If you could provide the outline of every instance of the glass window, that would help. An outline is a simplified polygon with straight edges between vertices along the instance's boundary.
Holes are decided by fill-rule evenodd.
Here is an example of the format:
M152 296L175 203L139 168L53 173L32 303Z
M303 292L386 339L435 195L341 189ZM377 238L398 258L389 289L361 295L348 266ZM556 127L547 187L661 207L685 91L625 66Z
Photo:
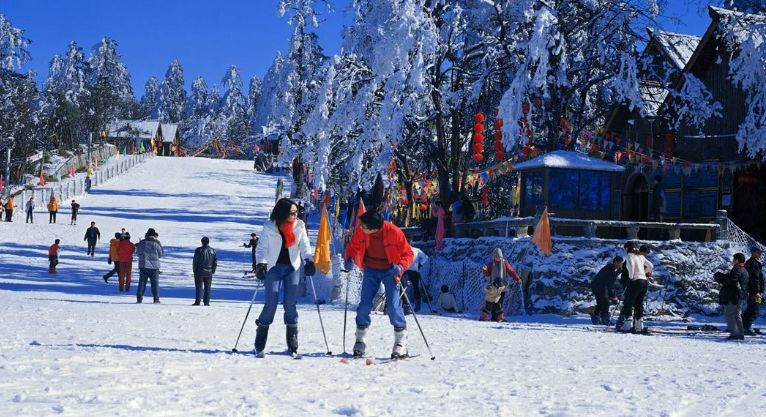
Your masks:
M611 177L610 173L604 172L582 171L580 174L580 181L579 208L582 210L590 210L605 211L609 210L609 198L611 190Z
M579 200L578 196L580 187L579 172L575 170L563 169L550 169L549 176L549 204L552 209L577 209Z
M526 172L524 175L524 208L534 208L535 206L543 204L543 172Z
M681 201L681 194L679 190L674 192L665 192L666 204L666 211L665 215L668 217L672 217L676 218L680 217Z
M717 206L717 191L686 191L683 198L684 204L684 218L691 219L702 217L714 217Z

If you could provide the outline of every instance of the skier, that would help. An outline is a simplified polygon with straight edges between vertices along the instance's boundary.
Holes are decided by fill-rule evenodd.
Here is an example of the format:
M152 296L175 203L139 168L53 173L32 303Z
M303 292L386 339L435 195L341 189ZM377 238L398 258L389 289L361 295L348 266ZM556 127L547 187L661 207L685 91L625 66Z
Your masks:
M253 273L256 268L257 264L256 259L256 250L258 243L259 238L255 233L251 233L251 237L249 242L242 245L246 248L251 248L252 268Z
M619 256L615 256L612 261L600 269L593 279L590 285L596 300L597 305L591 316L591 320L594 325L601 324L609 326L609 321L610 317L609 310L610 300L613 305L617 302L617 297L614 291L614 285L617 278L621 273L623 268L623 258Z
M122 234L118 232L119 233L115 233L114 238L110 240L110 245L108 263L113 263L114 265L113 269L103 276L104 283L108 283L108 279L117 273L119 278L119 250L120 239Z
M493 250L493 260L481 268L483 273L488 279L491 284L495 278L501 278L503 284L508 284L508 280L507 276L510 275L516 283L521 283L521 278L508 261L503 258L503 254L501 248L498 247ZM498 303L502 305L504 298L504 291L500 296Z
M213 248L209 246L209 238L204 236L201 240L202 246L195 249L193 260L193 269L195 285L195 302L191 305L199 306L204 286L204 294L202 298L205 306L209 306L212 277L215 272L217 265L217 257L216 252Z
M416 247L412 247L414 259L409 268L404 272L402 280L407 289L412 288L413 298L415 304L414 311L419 313L421 306L422 300L421 289L421 277L420 270L427 261L429 257L426 254ZM411 308L405 300L404 307L406 313Z
M119 283L119 291L124 291L128 292L130 290L133 254L135 250L135 245L130 240L131 237L129 232L126 232L121 235L121 239L118 247L119 267L118 271Z
M408 356L406 322L402 306L400 291L400 282L402 274L413 262L414 254L403 232L395 225L386 221L375 211L368 211L359 217L359 225L354 232L344 254L345 267L348 271L355 265L364 271L356 320L356 341L353 348L354 357L361 357L365 355L367 330L371 323L370 315L374 298L382 281L385 288L389 320L394 329L394 344L391 357L395 359Z
M485 297L485 304L479 321L488 321L488 315L491 315L491 320L498 322L505 322L502 307L500 302L502 293L506 292L509 286L503 282L502 278L497 277L484 289Z
M744 328L740 310L740 303L747 295L748 282L749 278L747 270L745 268L745 256L741 253L736 253L733 257L733 265L731 271L728 273L717 272L714 276L715 281L722 284L719 294L719 304L723 306L724 314L730 334L727 339L732 340L740 340L744 339Z
M98 240L100 240L100 233L99 229L95 226L95 222L92 221L89 228L85 231L84 240L87 241L87 255L94 256L95 251L95 247Z
M139 282L137 290L137 303L142 303L145 290L148 279L151 283L151 290L153 297L153 302L156 304L160 303L159 292L159 280L160 259L163 255L163 248L161 244L157 239L158 235L154 228L149 228L145 234L144 239L139 241L136 247L136 253L138 257L139 275Z
M457 313L456 303L454 295L449 292L449 287L446 285L442 285L440 294L436 301L436 305L439 310L449 313Z
M32 195L27 202L25 207L26 211L26 223L34 223L33 220L33 211L35 207L34 197Z
M760 310L760 306L762 302L764 289L764 276L760 259L763 252L760 247L755 246L751 248L751 257L747 261L745 265L749 277L748 284L748 290L747 307L742 316L745 335L753 336L756 334L752 327L753 322L757 319Z
M299 280L299 272L302 260L306 276L313 276L315 269L313 261L313 251L311 247L304 222L298 219L298 205L288 198L280 198L272 210L268 221L263 224L261 235L262 239L257 246L256 257L259 261L255 270L256 279L265 280L265 304L256 322L257 326L255 342L255 353L257 357L263 357L269 328L273 321L276 312L280 285L284 285L284 296L283 301L287 348L291 355L298 357L298 315L296 304Z
M52 194L49 201L47 205L47 207L49 211L49 224L51 223L55 224L56 222L56 217L58 210L59 206L58 201L54 195Z
M13 195L9 195L4 207L5 207L6 221L7 222L12 222L12 218L14 209L16 206L14 202L14 199Z
M73 199L71 203L71 214L70 225L76 225L77 223L77 216L80 206L80 204L76 203L74 199Z
M651 275L654 266L642 255L641 255L633 242L629 242L625 245L627 254L625 261L628 277L628 284L623 297L623 306L619 317L616 326L617 331L628 332L632 330L636 332L643 332L644 299L646 294L648 285L647 274Z
M59 245L60 243L60 239L55 239L54 243L49 248L48 253L49 263L49 267L48 274L57 274L56 266L58 265L59 253L60 249Z

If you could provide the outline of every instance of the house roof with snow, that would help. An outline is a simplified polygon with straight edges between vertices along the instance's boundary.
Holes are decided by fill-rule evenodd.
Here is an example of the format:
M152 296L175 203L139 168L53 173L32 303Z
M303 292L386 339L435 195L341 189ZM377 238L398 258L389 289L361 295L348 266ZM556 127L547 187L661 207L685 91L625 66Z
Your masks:
M691 58L700 42L701 37L697 36L662 31L648 30L653 40L675 66L679 69L683 69ZM647 45L647 49L651 46Z
M136 120L116 120L116 121L108 124L107 129L109 137L128 138L133 138L150 139L158 137L158 131L160 126L160 122L156 120L144 120L140 121Z
M178 124L172 123L161 123L162 135L162 142L174 142L175 137L178 133Z
M515 165L514 170L521 171L542 168L550 168L573 169L597 171L618 172L622 172L626 169L623 166L588 156L578 152L559 150L547 153L532 159Z

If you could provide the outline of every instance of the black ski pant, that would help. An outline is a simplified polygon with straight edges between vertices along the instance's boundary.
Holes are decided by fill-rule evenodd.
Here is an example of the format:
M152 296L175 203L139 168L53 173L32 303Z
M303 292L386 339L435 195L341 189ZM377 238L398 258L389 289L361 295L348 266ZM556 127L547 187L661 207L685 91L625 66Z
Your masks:
M33 211L31 210L27 210L26 221L28 223L34 223L33 220Z
M70 225L71 224L75 224L77 220L77 212L75 211L73 211L71 215Z
M592 286L591 288L595 297L596 301L596 307L593 313L596 316L600 319L602 324L608 324L610 317L609 309L610 305L609 294L608 289L602 286Z
M56 217L57 213L56 211L52 211L50 212L49 213L49 223L56 223Z
M94 256L95 252L96 240L87 239L87 255L89 255Z
M500 302L493 302L485 301L485 306L483 310L484 314L485 313L491 314L491 321L497 321L499 315L502 314L502 307Z
M13 212L15 210L9 209L11 210L7 209L5 210L6 218L6 222L12 222Z
M59 262L58 260L58 256L54 255L49 255L49 270L55 270L55 269Z
M620 316L623 318L628 318L632 316L635 319L641 319L644 315L644 300L647 292L648 282L646 279L638 279L630 282L627 287L624 294L623 305Z
M755 302L751 296L748 300L746 308L742 315L743 325L744 329L749 330L754 322L757 318L759 314L760 308L760 304Z
M118 274L119 274L119 261L114 261L113 260L114 268L106 274L104 276L105 279L108 279L112 277L113 275Z
M209 305L210 299L210 295L212 280L212 275L195 274L194 278L195 282L195 304L199 304L201 299L205 305Z
M255 249L253 249L251 253L252 263L252 270L255 271L257 265L256 258Z

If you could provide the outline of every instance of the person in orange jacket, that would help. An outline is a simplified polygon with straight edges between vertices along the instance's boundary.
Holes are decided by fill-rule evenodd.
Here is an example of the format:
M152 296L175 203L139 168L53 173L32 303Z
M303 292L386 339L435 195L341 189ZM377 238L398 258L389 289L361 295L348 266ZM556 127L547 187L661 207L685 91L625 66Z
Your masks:
M102 277L105 283L108 283L108 279L114 275L114 274L118 274L119 279L119 250L120 240L123 233L117 232L114 237L110 242L109 255L108 262L114 265L113 269L106 274Z
M119 291L124 291L128 292L130 290L133 254L135 250L135 245L130 240L130 234L127 232L122 235L118 248L119 270L118 269L119 283Z
M50 246L48 251L49 267L48 274L56 274L57 272L56 267L59 262L58 261L60 246L59 248L60 239L55 239L54 243Z
M395 341L391 356L394 358L407 357L407 343L406 322L400 294L400 282L403 272L409 268L414 258L413 251L401 229L391 223L386 221L375 211L368 211L359 217L360 222L346 248L344 255L346 269L351 269L355 265L364 271L356 321L356 340L353 351L355 357L364 356L366 347L366 333L371 321L370 315L373 305L373 300L382 281L385 288L390 323L394 328Z
M6 222L12 222L12 218L14 209L16 206L14 202L14 198L11 194L4 205L6 217Z
M49 202L47 206L47 207L49 211L49 223L56 223L56 215L58 211L58 202L55 196L51 195Z
M521 278L507 260L503 256L502 249L498 247L493 250L493 259L486 265L482 267L483 274L488 278L491 286L499 277L503 286L509 285L508 275L515 281L520 282ZM482 309L482 315L479 321L486 321L488 318L488 313L492 312L492 321L504 321L503 312L491 311L486 309ZM499 291L499 299L495 302L499 305L503 305L505 291Z

